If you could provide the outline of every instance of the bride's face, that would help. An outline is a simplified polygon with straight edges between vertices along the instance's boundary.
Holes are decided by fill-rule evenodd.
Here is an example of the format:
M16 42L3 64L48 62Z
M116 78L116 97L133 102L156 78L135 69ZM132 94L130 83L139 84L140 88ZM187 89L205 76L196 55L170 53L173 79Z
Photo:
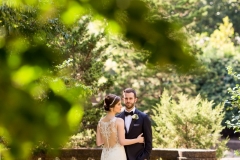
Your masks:
M122 105L120 100L114 107L114 111L117 113L121 112Z

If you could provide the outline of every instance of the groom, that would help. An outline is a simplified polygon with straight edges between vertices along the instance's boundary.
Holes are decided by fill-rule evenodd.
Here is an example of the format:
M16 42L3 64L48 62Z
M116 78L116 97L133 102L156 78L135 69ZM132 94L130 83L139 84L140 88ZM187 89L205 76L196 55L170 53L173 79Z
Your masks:
M144 138L145 143L138 143L124 146L126 152L127 158L127 160L148 160L150 159L150 155L152 148L152 135L151 122L148 116L144 113L136 109L135 102L136 104L137 99L135 90L131 88L128 88L123 91L123 101L125 105L125 110L118 115L116 116L122 118L125 122L125 138L127 139L131 139L135 138L142 133Z

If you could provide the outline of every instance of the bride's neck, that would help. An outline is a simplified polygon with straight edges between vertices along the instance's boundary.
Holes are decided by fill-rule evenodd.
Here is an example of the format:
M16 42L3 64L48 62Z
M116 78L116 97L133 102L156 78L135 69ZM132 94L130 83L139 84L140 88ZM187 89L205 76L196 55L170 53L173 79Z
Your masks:
M111 118L115 117L115 114L111 112L108 112L106 116L107 117L111 119Z

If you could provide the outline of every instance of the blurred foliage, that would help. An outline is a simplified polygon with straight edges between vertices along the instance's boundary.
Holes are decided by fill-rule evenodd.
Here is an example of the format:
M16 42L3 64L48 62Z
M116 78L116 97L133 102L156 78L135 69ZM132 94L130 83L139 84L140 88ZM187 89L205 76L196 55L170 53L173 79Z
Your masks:
M238 112L232 115L232 119L226 121L228 128L233 128L235 132L240 132L240 117L239 119L240 111L240 85L239 87L240 74L237 73L239 72L233 72L233 68L229 66L228 69L228 74L232 76L233 78L237 80L238 83L237 83L235 87L229 88L228 89L228 93L232 96L227 100L228 106L229 108L233 109L233 108L237 110Z
M235 0L206 0L203 4L202 8L206 8L206 11L202 15L197 18L196 19L195 30L199 32L206 32L211 33L216 29L218 28L218 24L221 23L223 18L227 16L230 17L233 24L234 29L238 35L240 34L239 21L239 17L240 13L239 10L240 6L240 2Z
M47 143L46 145L46 142L41 141L38 143L37 144L32 150L32 154L34 155L35 154L45 154L49 151L51 150L51 145L50 147Z
M223 23L219 24L218 28L215 30L209 35L206 33L197 34L194 38L195 38L195 41L198 47L202 48L202 53L201 57L202 59L205 58L209 59L210 58L214 59L215 58L222 58L226 57L237 56L238 50L239 47L235 47L234 42L234 29L228 17L224 17L226 18L223 18Z
M39 11L30 7L14 8L7 5L2 5L0 9L1 13L1 38L0 65L1 69L0 74L0 101L1 105L0 118L0 134L6 141L1 148L10 148L10 150L5 151L4 155L6 159L26 159L31 153L31 149L40 141L48 142L51 147L58 147L61 143L65 143L69 135L75 132L83 114L83 109L80 103L83 100L91 93L90 89L80 84L75 84L74 88L67 87L61 79L57 77L54 71L54 66L62 63L63 59L58 49L49 48L46 44L46 40L57 34L54 21L36 22Z
M94 136L95 137L96 137L96 133L95 130L91 129L85 129L85 130L70 137L70 139L64 147L65 148L73 148L78 149L76 148L81 148L85 147L90 148L94 146L96 146L95 143L96 142L92 140Z
M184 71L188 70L190 65L194 64L196 61L194 57L189 53L191 48L187 45L187 40L184 34L180 32L181 26L174 22L170 23L162 19L157 18L153 19L149 19L149 15L152 8L147 7L147 4L140 0L125 1L111 0L106 1L103 4L102 1L97 1L91 0L90 3L98 12L110 20L109 26L111 27L111 20L115 20L118 24L118 27L112 28L109 30L116 30L122 31L126 38L131 41L134 45L136 47L149 52L146 61L154 65L160 65L173 64L181 66L177 69Z
M230 75L238 82L234 88L228 88L228 92L231 96L231 98L229 99L230 103L231 101L232 107L236 107L236 108L240 109L240 88L239 86L240 74L236 73L238 72L233 72L233 68L229 66L228 68L227 66L228 74Z
M86 87L79 86L73 89L67 88L62 80L59 79L49 72L51 59L47 58L53 52L46 47L40 46L42 47L31 47L25 52L21 53L22 57L21 62L17 67L12 68L7 62L18 53L6 54L6 48L2 48L1 51L0 65L3 70L0 71L1 81L0 79L1 90L0 94L1 110L0 114L1 124L1 135L7 138L9 151L11 152L20 159L24 159L28 154L29 150L37 140L41 140L49 142L53 146L58 146L59 142L63 141L66 136L75 131L83 113L82 108L79 104L80 99L84 98L83 93L89 92ZM38 84L42 81L46 83L42 86ZM41 56L33 56L33 54L37 54L41 54ZM72 94L79 98L72 97ZM62 132L63 129L66 132ZM23 154L24 151L27 154Z
M188 53L189 49L184 36L180 31L180 26L160 19L150 20L145 16L149 13L149 9L141 0L127 1L120 1L110 0L105 2L101 1L62 1L42 0L31 1L12 0L8 1L0 1L1 5L0 10L1 27L0 46L0 65L1 69L0 74L0 135L6 138L7 144L5 147L10 148L9 152L5 152L5 159L26 159L30 154L33 147L41 142L45 142L52 147L57 147L63 144L71 134L76 133L84 110L86 115L89 115L81 125L85 127L90 126L93 118L99 117L102 112L93 112L82 106L86 106L95 109L92 105L89 99L92 94L100 91L104 91L111 83L112 75L104 74L107 79L106 83L98 83L101 78L103 63L107 60L104 53L104 49L108 48L108 43L104 43L104 33L110 34L115 33L122 35L132 42L133 46L142 50L148 53L144 60L145 64L149 62L155 65L175 64L181 66L179 70L184 71L188 69L195 61L194 57ZM90 19L80 19L87 14L93 15L94 20L102 21L106 18L107 28L97 34L89 34L85 28Z
M153 112L152 119L154 123L152 129L153 127L153 147L158 148L185 148L206 149L215 148L217 151L217 157L220 158L223 156L223 152L227 149L226 144L229 140L222 141L220 140L221 136L220 132L222 131L223 127L221 124L224 116L223 105L217 105L213 110L213 101L209 101L202 99L199 95L193 98L188 97L187 95L181 94L176 94L172 95L165 89L159 101L153 108Z
M225 117L222 123L225 127L225 121L231 119L232 115L237 112L236 108L229 111L228 104L224 102L230 97L227 92L229 87L231 88L235 86L237 82L233 77L228 74L226 67L230 65L234 68L236 68L236 71L240 71L239 65L239 47L234 45L233 40L234 34L233 36L234 31L232 27L232 23L230 23L228 17L225 17L222 24L219 25L219 28L214 31L211 35L203 34L198 35L195 37L198 47L202 48L202 53L199 58L203 65L205 69L203 73L194 77L192 83L196 85L196 89L197 93L201 94L202 97L206 98L210 101L213 100L216 105L220 103L225 103Z
M224 102L230 97L227 93L228 88L236 85L236 80L230 76L228 75L226 67L227 65L231 65L236 67L239 66L239 60L234 57L226 57L224 58L219 58L211 59L207 62L205 62L206 68L206 72L203 72L201 75L195 76L192 82L196 85L196 89L197 93L201 94L202 97L206 98L210 101L213 100L214 102L214 106L219 104L220 103L225 104L225 117L222 123L224 125L225 125L225 121L231 119L232 113L236 113L236 109L230 110L227 108L229 107L227 103Z
M56 1L52 0L16 1L12 0L8 1L2 0L0 8L0 68L0 101L1 105L0 112L0 132L2 144L0 148L4 147L13 148L5 155L12 159L23 159L29 155L32 147L37 145L35 152L43 151L50 146L63 146L68 139L67 147L80 146L95 147L95 131L97 122L104 113L101 101L106 93L113 93L121 95L122 90L127 87L136 88L139 99L137 105L140 109L152 115L151 109L162 95L165 87L172 95L183 93L193 97L199 94L210 101L213 100L214 107L228 99L227 88L235 86L236 81L228 75L225 68L230 64L238 71L239 65L239 36L239 2L223 0L179 1L134 0L130 1L120 0L97 1L93 0L85 1ZM236 108L231 111L227 111L225 118L229 118ZM197 58L201 66L195 66ZM226 108L229 103L225 103Z
M151 8L156 8L152 10L155 15L159 17L163 18L169 21L176 21L182 25L189 30L193 29L196 33L205 33L205 32L209 34L214 32L218 27L219 23L221 23L223 18L227 16L232 20L233 26L238 36L240 34L239 21L239 17L240 13L239 10L240 6L240 2L236 0L193 0L189 1L183 0L170 0L166 1L150 0L145 0Z

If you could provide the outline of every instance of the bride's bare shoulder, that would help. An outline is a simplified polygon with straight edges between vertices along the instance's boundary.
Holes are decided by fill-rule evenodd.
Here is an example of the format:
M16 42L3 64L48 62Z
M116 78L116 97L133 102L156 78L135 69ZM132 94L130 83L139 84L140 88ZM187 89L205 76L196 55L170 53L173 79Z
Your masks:
M124 120L121 118L116 118L116 122L119 123L124 123Z

